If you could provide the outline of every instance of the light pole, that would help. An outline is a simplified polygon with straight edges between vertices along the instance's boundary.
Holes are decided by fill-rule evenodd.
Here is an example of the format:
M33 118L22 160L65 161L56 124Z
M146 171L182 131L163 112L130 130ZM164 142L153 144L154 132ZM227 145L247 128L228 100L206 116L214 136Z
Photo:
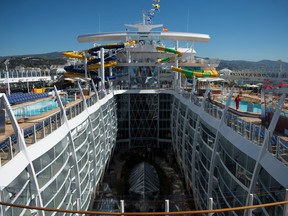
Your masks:
M6 72L7 86L7 95L10 95L10 90L9 77L8 66L10 59L6 59L4 63L6 67Z
M279 71L278 78L280 79L281 78L282 66L282 60L278 60L279 66L280 66Z

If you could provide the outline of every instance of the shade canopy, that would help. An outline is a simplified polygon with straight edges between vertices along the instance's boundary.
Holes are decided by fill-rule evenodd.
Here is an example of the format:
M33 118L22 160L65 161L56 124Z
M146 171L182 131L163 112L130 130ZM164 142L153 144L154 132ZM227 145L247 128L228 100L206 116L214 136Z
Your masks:
M280 87L284 87L288 86L288 83L278 83L280 84L276 84L276 86Z
M267 86L262 86L263 89L274 89L274 87L269 85L265 85Z

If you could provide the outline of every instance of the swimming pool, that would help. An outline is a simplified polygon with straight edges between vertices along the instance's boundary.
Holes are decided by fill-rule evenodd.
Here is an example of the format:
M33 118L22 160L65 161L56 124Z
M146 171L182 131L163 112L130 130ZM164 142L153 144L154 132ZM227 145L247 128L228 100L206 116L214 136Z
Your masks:
M50 99L42 101L41 101L31 104L24 106L19 107L12 109L13 112L16 118L24 118L42 114L54 109L58 107L58 103L52 98L50 98Z
M239 109L240 111L247 112L248 104L249 103L251 102L244 101L246 100L241 100L240 102ZM251 103L252 104L253 104L253 113L261 113L261 106L260 104ZM230 105L230 107L236 108L235 101L233 100L231 100ZM227 101L224 101L224 103L225 105Z

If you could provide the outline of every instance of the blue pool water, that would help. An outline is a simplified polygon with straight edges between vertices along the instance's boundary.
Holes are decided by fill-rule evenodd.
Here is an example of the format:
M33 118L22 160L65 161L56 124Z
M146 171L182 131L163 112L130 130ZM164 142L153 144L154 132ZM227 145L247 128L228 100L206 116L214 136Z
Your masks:
M244 100L241 100L240 102L239 109L240 111L247 112L247 106L248 102ZM261 105L259 104L252 103L253 105L253 113L261 113ZM236 108L236 106L234 100L232 100L230 104L230 107ZM224 104L226 104L226 101L224 101Z
M58 102L53 99L49 99L47 100L46 100L38 102L25 106L23 106L12 109L16 118L21 118L33 116L42 114L49 111L54 109L58 107Z

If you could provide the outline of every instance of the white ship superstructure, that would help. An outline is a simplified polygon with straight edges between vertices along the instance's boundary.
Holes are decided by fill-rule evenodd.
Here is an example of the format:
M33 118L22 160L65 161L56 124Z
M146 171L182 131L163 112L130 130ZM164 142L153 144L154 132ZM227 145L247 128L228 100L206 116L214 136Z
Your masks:
M101 60L97 69L100 80L96 88L93 82L88 90L81 87L81 82L87 82L89 71L85 62L89 56L85 56L83 61L85 74L67 79L79 84L74 91L80 92L80 97L64 106L61 101L60 95L55 92L60 107L55 111L37 118L25 119L23 124L15 118L5 94L1 94L1 107L9 117L10 124L5 124L6 130L5 137L1 135L0 199L1 203L0 209L1 215L59 215L56 211L32 210L23 207L28 206L68 210L63 215L73 215L69 210L88 210L90 203L103 180L103 176L109 164L115 149L119 150L143 147L150 148L156 151L161 148L169 148L173 150L185 179L186 187L195 200L197 210L239 207L276 202L287 201L288 175L288 148L286 139L273 133L285 98L285 92L280 98L279 105L268 128L244 120L239 116L229 111L228 107L233 93L232 89L224 108L211 103L207 100L208 89L202 97L187 89L188 72L183 79L178 72L173 72L171 67L180 68L182 75L185 69L199 73L213 73L219 62L218 60L195 58L194 42L206 42L210 39L209 35L189 33L151 31L155 27L162 26L140 24L131 26L138 29L134 32L130 31L114 33L103 33L79 36L77 41L96 43L99 48L97 54ZM268 207L264 205L253 210L248 210L214 213L218 215L287 215L287 205L278 205ZM115 57L116 65L105 68L105 53ZM106 41L117 41L117 46L121 43L134 42L115 48L115 44L105 48ZM166 42L173 43L175 47L165 47ZM188 47L179 47L182 42L189 43ZM12 205L23 205L18 208Z

